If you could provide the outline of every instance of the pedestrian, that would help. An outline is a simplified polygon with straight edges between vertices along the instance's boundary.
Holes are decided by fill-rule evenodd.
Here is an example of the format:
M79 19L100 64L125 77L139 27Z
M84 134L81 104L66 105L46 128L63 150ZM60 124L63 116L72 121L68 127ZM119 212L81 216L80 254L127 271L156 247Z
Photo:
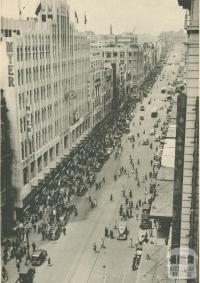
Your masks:
M110 233L110 238L113 239L114 239L113 230L111 228Z
M101 248L104 248L105 249L104 239L102 237L101 242Z
M20 261L17 259L16 265L18 273L20 270Z
M33 242L32 245L33 252L35 252L36 246L35 242Z
M63 235L66 235L66 227L63 227Z
M51 258L49 256L48 258L48 263L49 267L51 263Z
M108 237L108 229L109 228L105 227L105 237Z
M113 195L111 193L110 197L110 201L114 200L113 199Z
M7 272L6 268L3 264L2 270L2 274L3 280L6 280L6 276Z
M93 249L96 254L97 251L97 246L95 242L93 244Z
M36 233L37 224L36 226L35 222L33 225L34 233Z

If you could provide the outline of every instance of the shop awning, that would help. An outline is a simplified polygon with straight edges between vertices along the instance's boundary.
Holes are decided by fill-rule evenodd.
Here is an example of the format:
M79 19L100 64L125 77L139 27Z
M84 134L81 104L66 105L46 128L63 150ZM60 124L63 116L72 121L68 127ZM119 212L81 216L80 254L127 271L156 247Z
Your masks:
M172 181L159 181L157 182L156 191L156 197L153 203L152 204L150 213L150 217L154 218L161 217L168 217L168 218L172 217L173 211L173 192L174 182Z
M157 178L157 180L165 181L163 180L169 181L173 181L174 179L174 168L161 166L158 173Z
M168 247L164 245L154 245L146 244L143 249L143 251L137 274L137 276L136 283L141 283L160 282L164 281L162 282L168 283L172 282L171 279L168 279L167 268L167 255ZM150 257L150 259L147 259L147 253Z

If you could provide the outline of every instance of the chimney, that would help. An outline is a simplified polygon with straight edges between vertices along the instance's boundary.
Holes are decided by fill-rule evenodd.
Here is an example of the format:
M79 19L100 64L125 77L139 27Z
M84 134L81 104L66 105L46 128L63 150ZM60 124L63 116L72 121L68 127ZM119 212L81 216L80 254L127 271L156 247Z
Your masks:
M110 25L110 35L114 34L112 32L112 25Z

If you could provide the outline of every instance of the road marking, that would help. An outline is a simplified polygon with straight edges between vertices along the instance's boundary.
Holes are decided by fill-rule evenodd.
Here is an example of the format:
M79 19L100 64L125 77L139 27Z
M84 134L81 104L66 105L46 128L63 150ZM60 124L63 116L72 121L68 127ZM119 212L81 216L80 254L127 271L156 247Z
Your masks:
M122 281L122 283L125 283L125 280L127 276L128 272L128 269L124 274Z

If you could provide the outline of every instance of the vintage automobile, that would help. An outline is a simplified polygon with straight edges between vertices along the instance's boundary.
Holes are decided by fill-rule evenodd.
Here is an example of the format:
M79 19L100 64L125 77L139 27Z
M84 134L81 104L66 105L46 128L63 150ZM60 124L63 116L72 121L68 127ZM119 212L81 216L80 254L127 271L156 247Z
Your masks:
M49 240L56 240L60 237L62 230L62 229L61 225L56 225L52 227L51 227L49 231Z
M150 130L150 135L155 135L155 128L154 128Z
M42 264L45 260L47 256L47 252L46 250L38 249L40 250L36 250L35 253L34 251L31 257L31 265L36 266L38 266Z
M23 269L22 267L19 273L19 276L18 281L21 283L33 283L33 279L35 274L35 268L33 267L25 267L24 265Z
M147 139L143 139L142 145L149 145L149 140Z
M78 189L76 194L77 196L81 196L85 195L85 194L87 191L87 187L86 186L82 186L82 187Z
M133 271L138 269L140 262L143 251L142 250L142 245L138 245L136 248L136 253L134 257L133 258L132 269Z
M160 140L160 137L158 133L155 137L154 141L157 142L161 141Z
M127 226L127 222L125 221L120 221L118 227L118 232L117 239L120 240L127 240L128 231Z

